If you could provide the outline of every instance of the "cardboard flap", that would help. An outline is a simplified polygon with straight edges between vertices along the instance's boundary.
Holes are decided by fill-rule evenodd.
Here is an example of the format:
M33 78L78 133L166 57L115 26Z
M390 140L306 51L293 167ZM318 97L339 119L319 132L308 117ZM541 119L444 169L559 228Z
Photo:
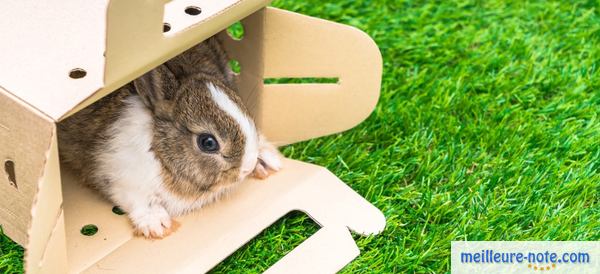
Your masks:
M343 131L353 127L365 119L373 111L379 96L382 71L382 59L378 47L368 35L353 27L274 8L268 8L251 16L243 21L246 32L241 42L229 38L227 43L230 55L241 63L240 87L242 96L250 107L259 125L267 137L279 144L287 144ZM325 78L338 78L338 83L264 84L263 79L280 78Z
M302 210L324 227L297 251L292 251L283 266L311 255L306 253L324 247L320 252L335 249L338 253L330 253L329 269L340 268L358 253L346 227L361 233L376 233L384 229L385 223L384 215L356 193L326 169L297 161L286 159L284 169L263 181L251 179L244 182L225 199L178 219L182 225L178 231L161 240L153 241L133 237L132 228L127 216L114 214L111 210L112 206L91 190L79 186L77 180L68 171L64 171L65 218L70 272L101 273L107 269L118 269L120 273L203 273L213 267L270 225L289 212L295 210ZM79 230L88 223L98 226L98 233L92 236L83 236ZM159 260L148 260L148 258L162 258Z
M339 77L338 84L273 84L265 85L262 99L263 115L259 115L261 124L269 125L265 132L274 140L299 141L339 132L353 127L364 120L373 110L379 97L382 69L382 57L376 44L367 34L353 27L269 7L266 14L264 45L264 78L295 77Z
M267 5L270 0L224 0L220 1L162 0L158 1L136 0L121 1L117 0L53 0L47 1L21 0L2 3L0 10L0 27L3 31L0 47L0 85L19 98L57 121L81 109L174 56L180 53L238 20ZM188 7L198 7L199 14L185 12ZM171 31L163 33L163 23L170 23Z

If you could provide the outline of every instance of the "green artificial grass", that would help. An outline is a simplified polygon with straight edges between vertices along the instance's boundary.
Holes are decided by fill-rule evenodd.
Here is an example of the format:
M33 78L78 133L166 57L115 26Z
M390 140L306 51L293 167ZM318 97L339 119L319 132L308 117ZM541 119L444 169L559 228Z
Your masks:
M596 1L447 1L275 0L274 6L355 26L369 33L381 48L384 60L384 74L380 101L374 113L363 123L350 131L289 146L283 150L287 156L327 167L359 193L383 211L388 220L386 230L380 235L372 237L355 236L362 254L344 269L343 273L449 272L450 240L600 240L600 115L600 3ZM317 226L301 213L294 213L282 219L214 269L213 273L242 273L262 271L317 230ZM0 272L19 272L22 249L0 237Z
M12 241L7 237L3 233L2 229L0 227L0 273L23 273L23 268L22 261L24 252L23 248Z

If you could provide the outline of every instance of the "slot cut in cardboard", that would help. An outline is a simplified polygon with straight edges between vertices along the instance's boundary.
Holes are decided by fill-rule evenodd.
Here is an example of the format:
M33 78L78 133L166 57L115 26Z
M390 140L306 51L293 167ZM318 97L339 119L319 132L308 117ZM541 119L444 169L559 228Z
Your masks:
M160 241L151 241L134 237L128 220L98 195L80 184L77 177L59 163L56 124L135 78L209 37L220 32L229 56L238 62L241 70L237 78L241 96L250 109L258 125L269 139L281 146L350 129L368 117L378 100L382 68L381 55L376 45L368 35L355 28L274 8L266 8L269 0L230 0L222 1L188 0L159 1L131 0L50 1L20 0L0 4L0 26L3 30L3 42L0 46L0 159L11 161L3 163L6 176L0 176L0 224L7 235L25 247L25 269L27 273L103 273L107 271L155 273L197 273L209 270L278 219L294 209L304 212L321 226L319 230L269 269L268 273L331 273L339 270L360 253L348 230L365 235L377 234L385 228L385 218L381 212L323 167L288 159L283 170L265 181L247 180L228 198L179 219L182 225L178 232ZM225 29L239 21L242 26L243 37L233 39ZM96 233L88 236L81 234L85 225L95 225L85 229ZM264 79L280 79L272 83ZM330 82L318 79L336 79Z

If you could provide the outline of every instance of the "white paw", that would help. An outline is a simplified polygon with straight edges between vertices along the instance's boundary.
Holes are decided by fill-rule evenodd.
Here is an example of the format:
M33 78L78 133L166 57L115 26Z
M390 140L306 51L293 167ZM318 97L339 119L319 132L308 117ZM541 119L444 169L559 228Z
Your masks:
M255 168L253 172L253 176L260 179L266 179L270 174L270 172L276 172L282 169L283 165L281 153L277 149L275 146L270 143L261 135L259 141L259 151L258 160Z
M276 149L272 150L271 148L264 148L259 151L259 164L263 164L264 167L271 170L276 171L277 171L281 170L282 166L282 162L280 154Z
M170 234L176 228L173 224L171 217L163 207L159 206L154 206L152 207L133 211L130 216L134 226L136 235L143 236L147 238L162 238Z

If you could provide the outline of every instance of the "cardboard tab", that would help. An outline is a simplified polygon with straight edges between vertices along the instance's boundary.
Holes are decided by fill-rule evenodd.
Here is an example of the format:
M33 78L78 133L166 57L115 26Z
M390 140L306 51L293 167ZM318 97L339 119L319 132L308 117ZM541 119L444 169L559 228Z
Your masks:
M288 144L335 133L350 129L365 119L373 110L379 97L380 83L382 72L382 60L380 52L374 41L366 34L356 28L274 8L266 8L241 21L245 31L244 37L238 42L225 33L221 34L230 57L241 64L241 72L238 78L241 96L264 134L272 141L280 145ZM338 83L264 84L265 78L324 78L338 78Z
M266 274L276 274L335 273L341 269L359 255L359 250L351 235L345 227L324 227L317 232L281 259L275 264L264 272Z

